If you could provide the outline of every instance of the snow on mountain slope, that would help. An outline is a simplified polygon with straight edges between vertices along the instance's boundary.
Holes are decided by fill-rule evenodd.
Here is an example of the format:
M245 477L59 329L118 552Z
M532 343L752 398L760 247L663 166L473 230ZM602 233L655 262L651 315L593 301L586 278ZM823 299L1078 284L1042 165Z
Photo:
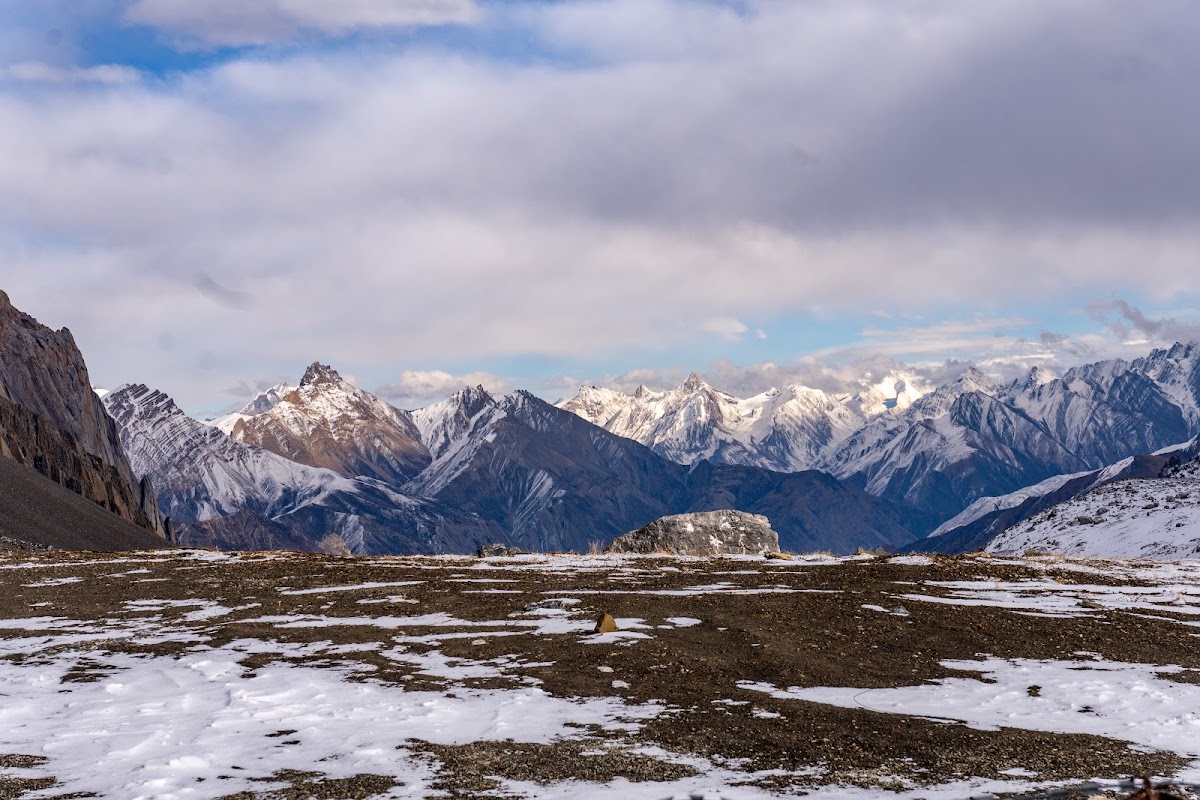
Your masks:
M270 516L324 500L331 492L356 492L355 482L333 472L296 463L261 448L241 445L216 429L186 416L167 395L140 384L121 388L105 396L104 404L120 427L121 438L136 475L152 475L165 514L184 524L230 515L248 508Z
M742 400L713 388L693 373L681 387L664 392L653 392L641 386L633 396L597 387L582 387L577 396L559 406L613 433L640 442L673 461L686 464L705 459L723 463L753 465L784 472L806 470L818 458L861 426L861 417L836 398L819 391L795 385Z
M1040 482L1005 495L984 497L977 500L957 515L944 523L931 533L929 537L935 537L968 525L991 513L1017 507L1028 500L1050 494L1072 480L1095 473L1081 472L1054 476Z
M1192 342L1187 344L1177 343L1167 350L1156 350L1146 357L1134 360L1130 365L1130 369L1154 381L1182 411L1192 429L1200 427L1200 343Z
M412 416L423 442L433 456L431 464L404 487L411 494L435 497L464 470L468 468L480 447L495 440L490 428L508 413L482 386L460 390L446 400L412 412Z
M238 421L243 420L266 413L283 401L285 397L298 390L299 387L281 383L258 394L238 411L205 422L227 434L231 436Z
M973 367L949 383L925 393L909 377L894 373L854 398L836 398L798 387L743 400L715 390L693 375L681 388L659 393L641 388L633 395L588 386L560 406L614 433L633 439L678 463L693 464L705 458L716 463L755 465L778 471L820 469L864 487L867 491L915 510L915 525L937 527L981 498L1001 496L1054 477L1099 469L1136 453L1148 453L1200 433L1200 346L1180 344L1131 362L1116 359L1074 368L1059 377L1040 367L1004 385Z
M859 393L847 401L846 405L865 417L870 417L886 413L896 413L906 409L931 390L912 376L902 372L891 372L880 381L869 388Z
M1072 556L1176 559L1200 557L1200 462L1193 460L1179 467L1170 469L1160 478L1134 479L1107 483L1040 513L1000 534L987 547L987 551L999 554L1022 553L1028 550L1052 551Z
M431 456L409 414L344 381L337 372L327 366L315 363L308 369L299 387L288 393L264 412L235 422L230 435L239 442L256 445L303 464L330 469L348 477L362 476L373 477L395 486L401 485L429 465Z
M293 549L362 554L468 552L487 542L508 542L506 532L491 522L431 500L402 494L386 483L370 477L347 478L331 470L296 463L264 449L237 442L215 428L185 416L167 395L134 385L108 395L105 403L119 426L139 474L152 475L163 508L180 527L182 543L231 549Z

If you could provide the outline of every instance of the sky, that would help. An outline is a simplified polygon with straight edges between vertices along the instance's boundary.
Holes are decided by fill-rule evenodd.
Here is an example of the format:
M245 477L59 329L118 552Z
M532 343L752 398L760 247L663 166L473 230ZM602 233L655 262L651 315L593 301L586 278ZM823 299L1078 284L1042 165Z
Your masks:
M1200 335L1200 3L1180 0L553 0L0 0L0 285L20 309L76 335L96 384L148 383L199 417L223 412L319 359L405 408L439 399L466 383L564 398L582 383L667 388L695 370L718 387L742 396L794 381L836 391L903 364L934 381L974 363L997 376L1139 354Z

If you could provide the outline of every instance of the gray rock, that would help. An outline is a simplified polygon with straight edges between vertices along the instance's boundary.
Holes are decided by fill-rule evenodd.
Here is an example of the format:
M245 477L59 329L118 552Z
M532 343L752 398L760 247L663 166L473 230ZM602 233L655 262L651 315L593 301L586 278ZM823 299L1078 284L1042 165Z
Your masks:
M759 555L779 551L779 537L765 516L735 511L715 511L682 514L664 517L640 529L618 537L605 550L610 553L649 553L664 552L679 555L705 556L739 554Z
M497 557L504 557L520 555L525 552L517 548L498 543L494 543L479 547L476 554L478 558Z

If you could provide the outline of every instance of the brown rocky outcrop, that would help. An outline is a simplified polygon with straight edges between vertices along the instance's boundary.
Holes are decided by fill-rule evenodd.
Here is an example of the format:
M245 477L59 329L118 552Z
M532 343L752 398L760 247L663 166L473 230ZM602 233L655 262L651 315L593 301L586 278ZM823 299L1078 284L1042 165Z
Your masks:
M237 422L230 433L235 441L260 447L301 464L331 470L347 477L371 477L399 488L430 464L431 456L409 414L350 384L329 366L314 362L306 372L299 387L285 396L282 401L263 413Z
M165 536L165 530L150 481L136 479L121 447L116 426L93 391L84 360L69 330L53 331L13 307L6 293L0 290L0 455L31 467L57 483L146 530Z
M757 555L779 551L779 538L765 516L729 510L680 514L661 518L640 529L618 537L605 550L610 553L654 553L659 552L681 555L703 556L752 554Z

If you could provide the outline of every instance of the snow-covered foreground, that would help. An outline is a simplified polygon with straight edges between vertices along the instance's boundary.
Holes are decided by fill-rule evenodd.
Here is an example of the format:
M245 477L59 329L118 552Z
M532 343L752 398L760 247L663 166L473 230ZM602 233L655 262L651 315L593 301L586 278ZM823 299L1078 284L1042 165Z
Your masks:
M1057 559L806 557L790 560L603 557L342 559L271 554L233 555L181 551L105 558L57 555L0 558L0 795L38 797L86 794L108 798L443 797L617 798L716 797L961 798L1149 771L1200 783L1200 563L1088 562ZM603 609L616 615L619 632L592 634L593 616Z

